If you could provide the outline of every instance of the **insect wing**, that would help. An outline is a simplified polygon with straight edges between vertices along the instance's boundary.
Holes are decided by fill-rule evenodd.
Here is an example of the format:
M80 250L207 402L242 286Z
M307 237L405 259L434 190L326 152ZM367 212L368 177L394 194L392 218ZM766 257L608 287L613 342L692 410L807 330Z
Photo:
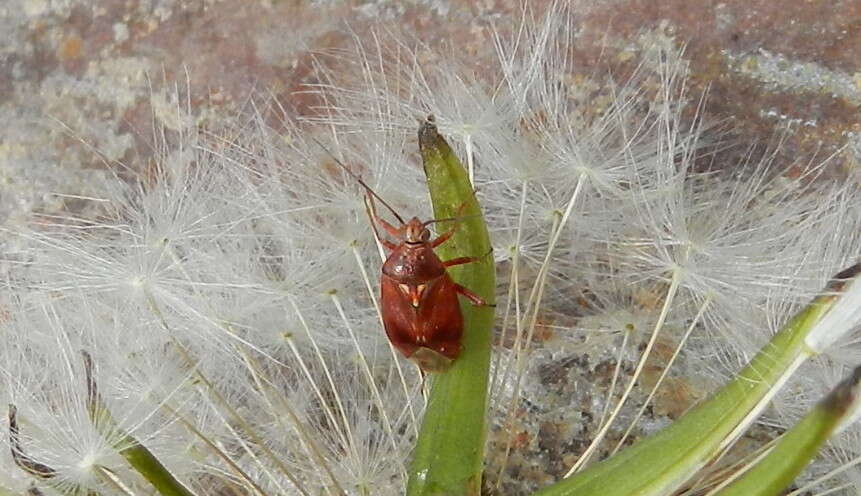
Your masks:
M461 338L463 330L463 320L454 283L446 272L439 276L421 283L425 287L416 306L413 297L416 292L416 284L404 284L391 277L384 274L381 281L381 303L383 310L383 319L386 332L393 345L405 356L418 362L423 369L429 371L436 371L444 369L459 355Z

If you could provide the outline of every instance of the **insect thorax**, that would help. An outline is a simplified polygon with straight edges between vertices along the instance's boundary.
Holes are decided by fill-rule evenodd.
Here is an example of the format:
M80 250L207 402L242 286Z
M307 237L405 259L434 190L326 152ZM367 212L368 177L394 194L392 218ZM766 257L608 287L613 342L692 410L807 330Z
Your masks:
M396 280L406 283L420 283L440 276L445 273L445 267L440 259L434 252L429 243L424 243L417 245L402 245L393 251L383 266L382 272Z

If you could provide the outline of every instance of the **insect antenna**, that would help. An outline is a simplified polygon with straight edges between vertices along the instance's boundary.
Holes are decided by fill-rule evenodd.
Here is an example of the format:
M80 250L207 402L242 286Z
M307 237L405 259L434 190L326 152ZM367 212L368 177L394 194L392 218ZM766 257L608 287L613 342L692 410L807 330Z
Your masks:
M390 211L401 224L406 224L403 219L392 206L391 206L370 187L365 183L361 177L352 171L336 156L321 142L312 136L311 139L319 145L336 163L340 167L354 179L371 195L375 198Z
M480 216L480 214L473 214L469 215L444 218L436 219L431 219L422 223L425 227L431 224L436 223L454 221L458 221L466 219Z

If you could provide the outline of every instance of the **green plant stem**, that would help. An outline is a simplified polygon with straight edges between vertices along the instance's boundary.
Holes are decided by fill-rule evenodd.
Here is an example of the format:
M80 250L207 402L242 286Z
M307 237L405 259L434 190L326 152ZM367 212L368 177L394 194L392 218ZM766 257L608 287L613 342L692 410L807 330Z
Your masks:
M475 307L461 300L461 308L464 318L464 331L461 354L447 371L435 376L409 472L408 495L480 495L485 438L485 421L487 402L487 390L494 308L490 306ZM451 268L449 272L454 281L481 296L489 305L494 303L495 275L489 235L467 174L457 157L429 119L420 127L419 140L425 171L436 218L460 217L458 230L451 239L435 250L442 260L465 256L485 256L479 261Z

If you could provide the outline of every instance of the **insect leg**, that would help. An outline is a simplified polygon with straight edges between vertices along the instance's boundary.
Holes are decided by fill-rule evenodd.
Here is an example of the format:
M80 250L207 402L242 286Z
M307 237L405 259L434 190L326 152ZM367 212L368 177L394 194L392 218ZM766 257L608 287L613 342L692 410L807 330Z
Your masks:
M479 261L483 258L489 255L493 252L492 247L488 252L481 256L475 257L460 257L448 260L443 262L443 265L446 267L465 264Z
M452 266L466 264L479 261L484 257L460 257L452 259L443 262L444 267L450 267Z
M487 302L481 297L468 289L459 284L455 284L455 288L456 292L462 295L468 299L473 305L478 306L488 306Z
M366 194L365 201L366 211L371 221L371 224L376 237L384 247L390 251L392 251L397 248L396 244L381 237L380 233L377 228L377 223L383 226L386 230L388 232L397 238L397 229L376 215L375 205L373 199L370 195Z
M459 218L463 212L466 206L465 202L460 205L458 209L457 216L451 219L443 219L446 220L451 220L455 222L454 226L450 229L446 231L435 239L431 241L431 247L435 248L439 246L444 243L453 236L459 227ZM436 221L430 221L433 222L438 222Z
M431 247L435 248L439 246L444 243L454 235L458 227L458 224L454 224L456 225L450 229L439 236L435 239L431 241Z
M392 242L378 237L379 238L380 242L386 249L390 251L394 251L397 247L397 245L396 244Z

